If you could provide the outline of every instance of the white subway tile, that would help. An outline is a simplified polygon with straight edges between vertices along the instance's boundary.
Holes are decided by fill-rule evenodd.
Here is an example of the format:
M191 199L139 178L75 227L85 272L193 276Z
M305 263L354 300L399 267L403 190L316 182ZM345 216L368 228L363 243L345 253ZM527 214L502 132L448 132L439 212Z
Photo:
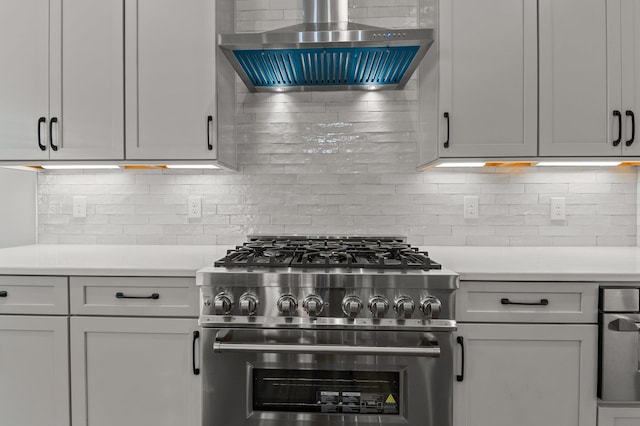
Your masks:
M124 225L124 234L145 235L154 235L161 236L163 230L161 225Z
M136 235L136 244L147 245L177 245L177 239L175 235Z

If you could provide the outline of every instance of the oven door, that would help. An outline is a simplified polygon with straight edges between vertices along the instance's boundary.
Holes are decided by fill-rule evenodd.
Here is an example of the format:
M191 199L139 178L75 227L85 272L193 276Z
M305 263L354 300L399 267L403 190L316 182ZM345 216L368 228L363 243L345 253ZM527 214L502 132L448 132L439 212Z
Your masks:
M202 368L204 377L203 425L250 426L282 426L295 425L316 426L343 425L358 426L381 425L452 426L453 339L450 331L434 332L253 329L217 329L204 329Z

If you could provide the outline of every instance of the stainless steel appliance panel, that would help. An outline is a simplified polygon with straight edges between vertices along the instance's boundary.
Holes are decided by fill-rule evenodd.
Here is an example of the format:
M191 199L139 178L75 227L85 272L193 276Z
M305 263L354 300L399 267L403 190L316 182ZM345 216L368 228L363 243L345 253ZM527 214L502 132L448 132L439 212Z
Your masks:
M605 288L601 290L601 310L605 312L636 312L640 311L640 289L636 288Z
M601 326L600 335L601 342L600 355L600 368L599 395L602 400L609 401L640 401L640 314L601 314L600 321Z
M317 426L341 425L346 426L400 425L413 426L452 426L453 340L451 332L281 329L256 329L204 328L203 333L203 376L204 381L203 426L286 426L290 425ZM317 397L315 402L303 395L306 391L296 391L302 380L309 380ZM366 398L361 386L368 381L378 383ZM354 395L361 399L361 410L347 401ZM321 384L322 379L334 377L326 389ZM333 382L344 382L347 375L349 388ZM276 383L264 385L264 377ZM271 388L280 390L272 395L268 394ZM254 394L258 385L262 394ZM349 348L357 349L355 354ZM388 392L389 396L380 398Z

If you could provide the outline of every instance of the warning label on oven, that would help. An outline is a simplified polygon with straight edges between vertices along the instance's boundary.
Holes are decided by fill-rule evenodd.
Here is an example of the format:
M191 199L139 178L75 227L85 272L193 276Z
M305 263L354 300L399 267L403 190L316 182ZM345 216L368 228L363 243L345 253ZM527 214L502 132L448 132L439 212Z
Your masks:
M360 409L361 393L359 392L342 392L342 413L360 413Z
M352 392L320 391L318 394L318 403L321 412L326 413L338 413L336 412L355 414L399 414L397 395L389 393L372 393Z
M320 394L319 403L322 413L334 413L338 412L338 407L340 403L340 392L330 391L322 391L318 394Z
M343 413L364 414L399 414L398 408L397 397L392 394L371 393L351 392L342 392L341 405L341 410Z

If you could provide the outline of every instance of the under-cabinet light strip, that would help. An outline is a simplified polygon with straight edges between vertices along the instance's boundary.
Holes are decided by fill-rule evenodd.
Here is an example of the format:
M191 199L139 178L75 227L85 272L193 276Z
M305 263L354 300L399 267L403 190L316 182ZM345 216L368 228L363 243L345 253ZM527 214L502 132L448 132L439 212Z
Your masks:
M44 163L41 167L48 170L64 170L85 169L119 169L119 166L115 165L44 165Z
M435 168L470 168L493 167L537 167L548 167L552 166L559 167L610 167L623 166L638 165L640 164L625 163L618 161L545 161L541 162L474 162L462 162L458 163L454 162L450 162L438 164Z
M542 167L549 166L575 167L590 167L594 166L605 167L612 167L620 165L622 163L619 161L561 161L555 162L549 161L551 162L539 162L535 165Z

